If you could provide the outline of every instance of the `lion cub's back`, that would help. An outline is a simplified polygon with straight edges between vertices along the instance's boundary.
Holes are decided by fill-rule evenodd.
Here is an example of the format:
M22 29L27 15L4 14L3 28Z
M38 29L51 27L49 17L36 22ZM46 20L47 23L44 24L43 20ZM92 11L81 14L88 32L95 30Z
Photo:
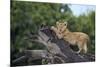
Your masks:
M67 33L64 37L65 40L71 42L72 42L72 44L76 43L76 42L89 40L89 36L87 34L80 32L69 32L71 33Z
M88 38L90 37L86 34L81 32L73 32L72 34L79 38Z

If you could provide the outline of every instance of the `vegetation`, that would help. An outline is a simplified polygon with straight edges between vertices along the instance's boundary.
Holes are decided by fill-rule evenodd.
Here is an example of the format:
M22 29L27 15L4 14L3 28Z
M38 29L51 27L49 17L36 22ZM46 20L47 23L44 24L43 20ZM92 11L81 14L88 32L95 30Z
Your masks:
M65 6L65 4L49 3L32 2L16 1L11 1L11 29L10 27L11 33L11 56L12 56L11 58L12 60L20 56L20 54L23 50L28 49L45 49L45 47L41 45L40 45L37 43L33 43L29 41L25 40L26 34L33 32L33 33L37 33L37 31L41 24L45 24L49 26L54 25L56 21L61 20L68 21L68 26L71 31L80 31L88 34L90 38L91 42L89 45L89 53L93 53L94 55L95 51L95 11L90 11L85 14L83 14L79 16L77 16L73 15L73 13L67 4Z

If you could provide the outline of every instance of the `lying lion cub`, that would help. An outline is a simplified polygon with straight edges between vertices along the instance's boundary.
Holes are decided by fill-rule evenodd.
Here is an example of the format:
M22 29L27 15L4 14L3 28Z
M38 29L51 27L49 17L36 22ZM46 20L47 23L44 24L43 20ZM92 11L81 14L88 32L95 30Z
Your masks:
M59 39L63 38L66 42L67 41L72 45L77 45L79 49L80 50L76 53L80 53L83 49L84 53L87 53L87 44L89 41L89 36L87 34L80 32L73 32L69 31L69 29L67 27L67 23L63 22L56 22L56 27L52 26L51 29L55 32Z

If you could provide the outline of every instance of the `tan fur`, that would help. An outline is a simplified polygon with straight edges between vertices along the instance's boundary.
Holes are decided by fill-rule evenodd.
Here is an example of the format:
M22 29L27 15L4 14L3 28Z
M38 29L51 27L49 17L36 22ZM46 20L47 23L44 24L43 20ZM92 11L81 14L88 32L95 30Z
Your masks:
M80 32L73 32L69 31L69 29L67 27L67 23L63 22L57 22L56 25L56 27L52 26L51 29L54 30L54 31L60 40L62 38L66 41L67 41L72 45L77 45L79 49L80 50L76 53L80 53L83 49L84 53L87 53L87 44L89 40L89 36L87 34Z

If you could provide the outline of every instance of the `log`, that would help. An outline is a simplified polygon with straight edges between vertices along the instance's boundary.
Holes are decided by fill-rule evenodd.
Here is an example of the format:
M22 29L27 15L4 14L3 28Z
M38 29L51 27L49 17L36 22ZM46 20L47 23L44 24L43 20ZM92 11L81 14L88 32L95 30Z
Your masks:
M49 60L51 56L52 57L51 61L53 62L49 62L52 64L57 63L60 63L55 61L55 57L58 57L61 63L65 63L78 62L85 62L90 60L84 58L84 57L77 53L72 50L69 45L71 44L67 42L62 39L58 39L54 32L52 32L54 31L49 28L41 28L43 29L39 29L38 34L35 38L35 39L31 40L39 43L41 43L47 47L48 54L49 56ZM38 38L36 40L36 37ZM58 60L57 58L56 60Z
M25 50L24 53L25 51L25 56L32 59L33 60L42 59L47 57L48 53L46 50Z
M46 60L47 64L51 64L66 63L70 63L81 62L85 62L90 61L89 58L83 56L77 53L70 48L70 43L67 42L62 39L58 39L58 38L53 30L52 30L48 27L44 28L46 27L42 28L38 30L38 34L36 35L37 34L33 35L29 36L29 37L28 39L33 42L37 42L42 44L40 45L43 45L47 48L44 50L25 50L24 53L25 51L25 56L18 58L13 61L13 63L19 62L21 60L22 62L23 58L28 58L27 62L28 60L29 64L30 62L33 63L36 61L37 60L41 60L41 62L43 65ZM34 62L32 62L33 60Z
M49 28L45 28L47 29L40 29L39 34L40 32L43 33L38 35L42 36L43 39L45 39L45 37L41 35L44 33L47 38L47 40L46 40L44 41L48 41L48 39L49 39L52 38L51 43L55 43L58 49L59 47L60 51L59 53L63 53L66 57L67 58L63 57L61 57L65 59L65 62L69 62L67 63L74 62L85 62L90 60L84 58L84 57L77 53L72 50L69 45L71 44L67 42L66 42L62 39L60 39L56 38L58 37L54 38L55 34L51 34L52 32L55 33ZM53 48L55 46L51 44ZM49 33L47 33L48 30ZM49 37L49 35L50 35L50 36Z

